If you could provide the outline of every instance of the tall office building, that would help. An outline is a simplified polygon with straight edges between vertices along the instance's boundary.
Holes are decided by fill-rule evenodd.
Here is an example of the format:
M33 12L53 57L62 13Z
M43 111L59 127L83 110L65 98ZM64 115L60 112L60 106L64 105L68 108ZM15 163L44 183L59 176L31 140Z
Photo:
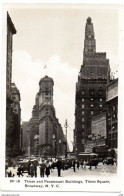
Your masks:
M26 148L25 152L27 151L30 156L32 155L44 157L45 156L57 157L63 155L65 155L65 145L66 141L61 125L56 117L55 110L53 103L53 87L54 83L52 78L46 76L42 78L41 79L39 83L39 91L36 96L35 103L33 107L32 113L32 117L28 123L28 129L23 126L23 127L26 131L28 130L29 137L29 141L28 152Z
M81 66L80 73L79 71L78 81L76 85L75 110L75 120L74 141L74 150L76 153L85 152L85 148L86 142L88 139L88 135L92 134L91 133L91 126L92 116L97 114L99 113L106 112L106 87L107 83L109 80L110 70L109 61L106 57L106 53L102 53L96 52L96 43L93 25L92 21L90 17L88 17L86 22L85 33L84 45L83 58L83 63Z
M8 157L12 157L14 152L13 148L14 140L13 134L14 130L13 125L13 111L12 106L11 108L13 102L12 100L11 93L12 73L12 60L13 42L13 35L16 34L16 30L12 21L8 13L7 14L7 51L6 68L6 156Z
M53 79L47 76L46 76L40 80L39 85L40 89L39 87L39 137L40 153L43 154L53 154L53 148L52 150L53 142L53 135L55 135L54 119L55 115L55 110L53 104L53 86L54 84Z

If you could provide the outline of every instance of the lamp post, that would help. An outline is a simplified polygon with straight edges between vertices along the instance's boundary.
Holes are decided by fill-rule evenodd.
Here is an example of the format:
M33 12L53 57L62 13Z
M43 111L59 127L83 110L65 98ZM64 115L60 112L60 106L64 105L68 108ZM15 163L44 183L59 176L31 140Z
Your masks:
M65 155L65 159L67 156L67 133L68 123L66 118L65 123L65 125L64 125L66 132L66 144Z
M54 154L54 158L56 158L56 136L54 132L53 137L53 146Z

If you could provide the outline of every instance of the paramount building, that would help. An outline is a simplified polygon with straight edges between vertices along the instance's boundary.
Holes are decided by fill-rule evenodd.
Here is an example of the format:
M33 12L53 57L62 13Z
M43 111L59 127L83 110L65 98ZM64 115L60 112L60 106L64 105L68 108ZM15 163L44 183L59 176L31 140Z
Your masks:
M92 135L91 124L92 126L92 117L101 113L106 113L107 109L106 100L106 86L110 79L110 70L109 61L106 57L106 53L102 53L96 52L96 43L93 25L92 21L90 17L88 17L87 20L85 30L84 48L83 55L83 63L80 70L78 78L78 82L76 84L76 92L75 103L76 101L75 108L75 120L74 141L74 150L76 154L80 153L81 152L85 152L86 145L88 138L89 140L89 135Z

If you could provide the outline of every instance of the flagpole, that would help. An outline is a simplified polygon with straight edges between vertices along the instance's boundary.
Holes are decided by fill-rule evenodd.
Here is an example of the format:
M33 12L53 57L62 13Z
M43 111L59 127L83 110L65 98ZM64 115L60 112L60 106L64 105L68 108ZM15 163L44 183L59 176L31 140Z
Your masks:
M45 69L45 73L47 76L47 65L45 65L43 69Z
M46 66L46 76L47 74L47 64Z

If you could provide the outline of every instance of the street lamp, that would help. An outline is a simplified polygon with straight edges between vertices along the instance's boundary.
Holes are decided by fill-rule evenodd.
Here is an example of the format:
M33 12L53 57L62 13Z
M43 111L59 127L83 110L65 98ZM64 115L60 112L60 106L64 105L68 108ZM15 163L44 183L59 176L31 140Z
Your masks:
M65 158L67 157L67 133L68 123L66 118L65 123L65 125L64 126L66 130L66 145Z
M56 158L56 136L57 135L53 134L53 145L54 155L55 157L53 158Z

